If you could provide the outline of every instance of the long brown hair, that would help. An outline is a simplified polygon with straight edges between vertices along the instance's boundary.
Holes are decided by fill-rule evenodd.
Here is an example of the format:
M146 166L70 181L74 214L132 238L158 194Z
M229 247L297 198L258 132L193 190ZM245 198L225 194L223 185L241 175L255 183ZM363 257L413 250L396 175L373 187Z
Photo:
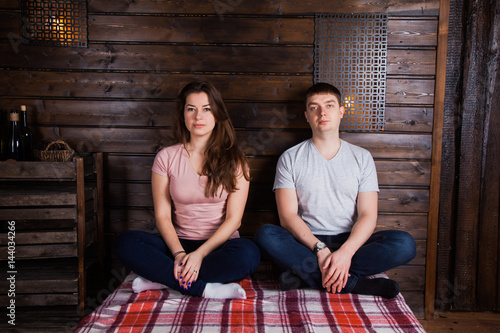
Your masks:
M220 93L211 83L204 81L193 81L185 86L178 95L176 116L175 123L175 135L178 142L186 145L190 140L190 133L187 128L184 121L184 111L187 97L192 93L198 93L203 92L207 94L210 102L211 111L215 119L215 125L208 142L205 152L205 160L202 170L202 174L208 177L205 193L205 197L214 197L218 193L220 188L230 193L235 191L237 182L238 172L241 169L246 180L250 180L250 174L248 164L246 157L237 144L234 127L230 119L224 102ZM218 194L222 195L222 191Z

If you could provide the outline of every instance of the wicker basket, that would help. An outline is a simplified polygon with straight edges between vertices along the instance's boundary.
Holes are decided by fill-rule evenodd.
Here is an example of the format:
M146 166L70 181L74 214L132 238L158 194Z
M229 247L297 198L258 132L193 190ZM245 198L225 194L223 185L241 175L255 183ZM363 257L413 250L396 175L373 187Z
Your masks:
M47 162L67 162L71 160L74 154L74 150L65 142L61 140L57 140L49 142L44 149L34 151L36 159Z

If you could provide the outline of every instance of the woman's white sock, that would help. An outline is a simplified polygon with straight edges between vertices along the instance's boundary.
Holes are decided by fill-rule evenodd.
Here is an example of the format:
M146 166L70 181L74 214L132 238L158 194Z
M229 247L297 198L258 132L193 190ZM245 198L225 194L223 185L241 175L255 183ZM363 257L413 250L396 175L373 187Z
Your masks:
M223 299L246 299L246 292L239 284L235 283L221 284L223 283L207 283L205 288L204 295L205 298ZM153 282L142 277L138 275L133 281L132 285L132 289L135 293L139 293L143 291L150 290L155 290L168 288L166 286L160 283Z
M138 276L133 280L132 287L134 293L139 293L143 291L150 290L155 290L168 288L165 285L158 283L150 281L140 276Z
M204 295L205 298L228 299L246 299L246 292L239 284L235 283L221 284L223 283L207 283L205 288Z

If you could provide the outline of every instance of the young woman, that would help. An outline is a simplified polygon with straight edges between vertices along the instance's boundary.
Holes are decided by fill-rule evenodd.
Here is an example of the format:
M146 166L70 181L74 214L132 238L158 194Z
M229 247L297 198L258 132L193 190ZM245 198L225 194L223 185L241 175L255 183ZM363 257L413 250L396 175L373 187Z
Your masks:
M240 238L238 232L247 198L249 186L249 167L245 156L236 143L235 132L220 93L212 84L202 81L194 81L185 86L179 94L175 127L177 144L162 149L156 156L152 170L152 187L156 224L162 237L140 231L127 231L121 234L117 241L117 254L126 267L141 276L133 281L133 288L136 293L147 289L157 289L167 286L188 295L210 298L246 298L245 291L236 283L227 283L240 280L255 271L260 262L260 252L256 244L249 240Z

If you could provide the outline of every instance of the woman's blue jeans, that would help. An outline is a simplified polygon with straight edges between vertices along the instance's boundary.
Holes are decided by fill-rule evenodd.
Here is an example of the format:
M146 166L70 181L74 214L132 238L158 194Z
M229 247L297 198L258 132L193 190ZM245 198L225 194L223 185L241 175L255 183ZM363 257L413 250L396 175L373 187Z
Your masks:
M229 239L222 246L206 256L202 262L197 281L193 283L187 291L180 287L174 276L174 261L171 253L161 236L141 231L130 230L122 233L118 238L116 244L116 251L119 258L126 268L151 281L163 284L184 294L201 297L204 291L207 282L216 282L223 283L241 280L255 271L260 263L260 252L258 246L250 240L241 238ZM204 240L189 240L179 239L186 253L193 252L206 241Z
M351 261L350 274L346 285L340 293L350 293L356 284L359 278L383 272L411 261L416 256L416 244L414 238L407 232L392 230L375 232L360 249L356 252ZM277 264L283 269L290 271L304 281L310 286L317 289L322 289L322 278L316 255L309 249L297 241L294 236L280 226L274 225L265 225L258 229L255 235L255 241L260 246L263 256ZM316 235L316 237L326 244L332 252L338 249L348 238L351 233L344 233L337 235Z

